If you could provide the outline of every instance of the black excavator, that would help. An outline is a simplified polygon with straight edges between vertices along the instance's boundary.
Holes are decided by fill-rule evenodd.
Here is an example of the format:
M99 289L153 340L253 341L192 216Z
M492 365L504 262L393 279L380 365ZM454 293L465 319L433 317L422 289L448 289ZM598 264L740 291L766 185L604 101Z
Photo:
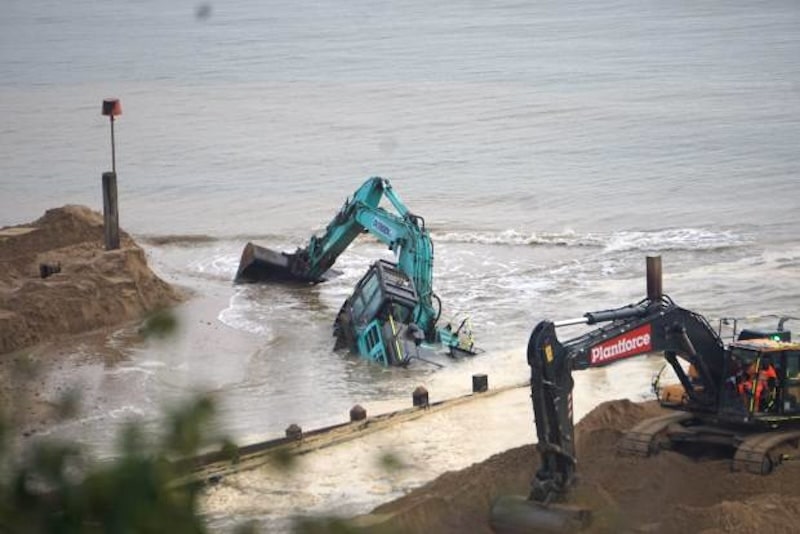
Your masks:
M648 353L662 353L679 383L661 387L653 381L660 405L675 412L643 421L625 434L618 444L618 453L649 456L663 447L689 451L692 447L720 447L732 453L732 470L766 475L780 464L796 458L800 433L800 343L792 342L783 317L774 331L744 329L736 334L736 320L724 320L733 326L733 340L727 344L721 338L723 319L717 332L702 315L678 306L672 299L661 293L661 257L647 257L648 297L637 303L613 309L586 313L582 317L558 322L542 320L531 333L526 354L531 374L530 384L540 465L533 479L528 499L510 496L498 498L492 509L492 524L497 532L524 532L542 530L577 531L591 523L591 511L568 503L568 493L577 481L572 398L573 388L572 371L603 366ZM571 339L560 342L555 331L560 328L580 324L601 326Z

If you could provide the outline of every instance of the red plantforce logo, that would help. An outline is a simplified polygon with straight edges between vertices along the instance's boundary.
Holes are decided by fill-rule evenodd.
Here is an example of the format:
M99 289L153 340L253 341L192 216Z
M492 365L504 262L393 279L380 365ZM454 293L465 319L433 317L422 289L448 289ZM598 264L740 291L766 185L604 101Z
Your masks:
M625 334L609 340L591 349L590 360L590 364L602 364L635 355L648 352L652 350L651 336L651 324L646 324Z

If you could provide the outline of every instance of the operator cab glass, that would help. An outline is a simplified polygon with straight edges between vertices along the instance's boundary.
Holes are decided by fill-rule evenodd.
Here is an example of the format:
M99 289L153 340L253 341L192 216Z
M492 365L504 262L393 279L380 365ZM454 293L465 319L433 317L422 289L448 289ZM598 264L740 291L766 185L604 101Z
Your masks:
M728 373L722 392L722 407L725 412L766 418L781 414L800 414L800 350L758 350L742 347L732 347L729 352Z
M351 300L353 323L358 327L364 327L376 318L387 319L391 316L394 321L405 324L412 321L414 308L419 304L413 281L390 262L380 260L373 265L358 285Z
M800 351L794 350L784 351L785 357L785 376L783 380L782 396L783 414L800 414Z

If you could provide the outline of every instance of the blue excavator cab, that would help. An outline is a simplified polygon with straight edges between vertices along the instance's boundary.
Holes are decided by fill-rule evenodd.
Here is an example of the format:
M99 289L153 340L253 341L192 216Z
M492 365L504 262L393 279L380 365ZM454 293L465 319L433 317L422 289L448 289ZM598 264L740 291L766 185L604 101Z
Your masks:
M413 281L394 264L384 260L379 260L371 265L368 271L356 286L352 294L343 304L334 323L335 349L347 349L360 354L370 360L386 365L407 365L418 350L419 345L424 341L424 333L420 327L413 322L414 311L420 302Z

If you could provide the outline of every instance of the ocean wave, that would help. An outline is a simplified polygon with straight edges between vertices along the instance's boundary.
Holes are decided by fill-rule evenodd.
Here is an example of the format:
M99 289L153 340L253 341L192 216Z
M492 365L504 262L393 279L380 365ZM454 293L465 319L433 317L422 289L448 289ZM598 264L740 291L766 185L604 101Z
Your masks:
M217 319L222 323L234 329L247 332L270 339L275 336L273 330L269 325L268 321L264 320L263 313L260 313L266 305L248 298L246 289L239 288L231 297L229 301L229 306L218 313Z
M137 240L145 244L156 246L176 245L177 246L190 246L198 244L203 244L215 242L220 239L212 236L201 234L190 234L188 235L141 235L136 237Z
M749 238L730 231L716 231L692 228L680 228L650 231L622 231L605 234L601 233L579 233L569 230L562 232L539 232L525 233L514 230L506 230L494 232L480 231L447 232L435 233L431 236L434 242L455 243L468 243L488 245L532 246L594 247L603 249L604 252L616 252L638 250L657 251L680 250L714 250L739 246L750 242Z
M219 280L229 280L233 278L237 271L241 256L229 254L219 254L208 257L202 257L189 263L189 271L197 275L204 276L210 279Z
M717 250L736 247L750 243L750 238L728 231L715 231L692 228L679 228L646 232L642 231L628 231L615 233L610 236L605 246L605 252L615 252L639 250L653 251L698 250Z
M461 243L488 244L520 246L546 245L557 246L574 246L603 247L606 243L602 237L594 234L587 234L581 235L571 231L567 231L558 233L542 232L525 233L510 229L496 232L475 231L432 233L431 237L434 242Z

